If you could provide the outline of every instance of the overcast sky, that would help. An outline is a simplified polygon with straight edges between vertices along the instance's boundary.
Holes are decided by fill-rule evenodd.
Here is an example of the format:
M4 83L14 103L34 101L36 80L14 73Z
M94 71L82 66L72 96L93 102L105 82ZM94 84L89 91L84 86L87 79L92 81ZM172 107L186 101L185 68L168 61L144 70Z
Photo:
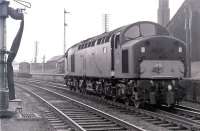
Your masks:
M71 13L66 15L66 21L68 25L66 28L66 42L67 48L76 43L80 41L99 34L103 33L103 14L109 14L109 29L112 30L121 26L139 21L152 21L157 22L157 18L158 0L61 0L57 1L49 0L26 0L32 3L32 8L26 10L27 14L25 16L25 27L21 45L17 56L15 60L19 62L24 61L30 62L33 61L34 55L34 42L37 41L39 42L39 50L38 61L41 62L44 54L47 60L52 57L56 55L60 55L63 53L64 25L64 8ZM10 48L10 45L19 27L19 22L12 20L10 17L7 21L7 47ZM171 18L173 16L184 0L170 0ZM14 1L10 1L10 6L15 7L23 7L18 4L17 5Z

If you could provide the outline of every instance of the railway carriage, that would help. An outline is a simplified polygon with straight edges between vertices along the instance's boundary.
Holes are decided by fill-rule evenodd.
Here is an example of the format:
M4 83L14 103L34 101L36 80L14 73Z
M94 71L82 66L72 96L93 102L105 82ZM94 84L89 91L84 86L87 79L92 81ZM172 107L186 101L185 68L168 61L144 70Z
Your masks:
M132 104L138 107L147 104L159 105L163 104L171 106L179 102L184 96L184 88L179 85L178 81L186 75L186 47L184 42L169 35L169 32L163 27L155 23L146 21L142 21L119 28L112 31L88 39L74 45L66 51L65 68L65 81L67 86L74 90L77 90L83 93L90 92L94 93L99 96L108 98L114 100L120 100L127 104Z

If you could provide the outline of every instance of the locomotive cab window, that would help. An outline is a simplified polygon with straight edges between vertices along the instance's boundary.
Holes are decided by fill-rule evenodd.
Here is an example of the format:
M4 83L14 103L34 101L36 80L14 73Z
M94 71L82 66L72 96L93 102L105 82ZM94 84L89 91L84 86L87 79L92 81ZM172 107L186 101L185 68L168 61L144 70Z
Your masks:
M128 63L129 65L128 58L128 49L124 49L126 50L122 50L122 73L128 73L129 71L129 67Z
M142 34L142 36L148 36L155 35L156 34L155 25L147 23L143 23L145 24L140 24L140 30Z
M129 40L134 39L140 36L140 33L139 26L134 26L132 27L125 32L124 37L125 35L125 40Z

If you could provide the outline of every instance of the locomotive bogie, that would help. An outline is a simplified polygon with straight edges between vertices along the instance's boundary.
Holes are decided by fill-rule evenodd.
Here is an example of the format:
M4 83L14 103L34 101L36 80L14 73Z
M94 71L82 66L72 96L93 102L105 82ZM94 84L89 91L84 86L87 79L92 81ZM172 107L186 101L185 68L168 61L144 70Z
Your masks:
M147 104L154 105L163 105L172 106L180 102L180 101L182 97L180 93L183 89L179 87L178 80L179 79L175 80L171 79L167 80L166 79L148 80L140 80L120 79L116 80L108 79L100 79L82 78L70 77L73 79L66 79L66 85L72 90L80 92L84 94L87 93L91 93L100 97L109 99L115 101L119 101L127 104L128 105L133 105L137 107L137 108Z

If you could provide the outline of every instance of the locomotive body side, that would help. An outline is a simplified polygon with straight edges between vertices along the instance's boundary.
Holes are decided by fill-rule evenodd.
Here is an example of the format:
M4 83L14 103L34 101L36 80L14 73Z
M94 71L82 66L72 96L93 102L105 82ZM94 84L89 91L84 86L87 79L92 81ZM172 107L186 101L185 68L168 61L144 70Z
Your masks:
M108 43L104 43L106 44L101 44L94 47L86 48L81 50L77 50L77 46L76 46L69 50L68 54L66 58L66 62L65 62L68 68L68 70L66 67L67 72L66 75L70 76L79 77L104 78L110 78L110 65L111 67L110 57L111 53L110 48L110 44ZM74 68L74 70L71 69Z

